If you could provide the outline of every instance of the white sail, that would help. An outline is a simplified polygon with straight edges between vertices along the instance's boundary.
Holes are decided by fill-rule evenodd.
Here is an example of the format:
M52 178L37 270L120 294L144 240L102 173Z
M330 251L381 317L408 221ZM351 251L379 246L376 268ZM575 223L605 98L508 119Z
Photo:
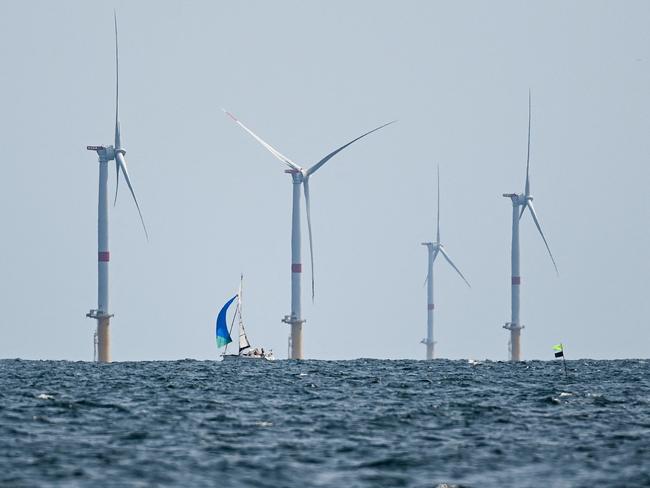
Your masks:
M244 327L242 322L240 322L240 327L239 346L239 350L240 352L246 349L251 347L251 346L246 335Z

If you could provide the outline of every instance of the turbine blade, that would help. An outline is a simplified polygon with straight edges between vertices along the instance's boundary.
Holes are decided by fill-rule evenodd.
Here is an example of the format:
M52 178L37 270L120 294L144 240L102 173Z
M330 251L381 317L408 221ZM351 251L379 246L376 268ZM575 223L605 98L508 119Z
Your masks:
M530 211L535 224L544 242L550 257L556 270L556 273L559 277L559 272L554 258L551 252L550 248L542 230L532 203L529 201L527 205Z
M441 246L440 251L443 256L459 275L467 285L467 286L471 288L471 286L467 280L461 272L453 262L444 249Z
M303 181L303 187L305 199L306 209L306 214L308 227L309 245L310 252L311 274L311 281L312 301L314 301L315 292L314 277L314 257L313 252L312 231L310 209L309 177L310 176L306 176Z
M522 208L519 215L519 219L521 219L523 215L527 205L528 205L528 201L522 205Z
M530 194L529 166L530 158L530 151L531 129L531 93L529 88L528 107L528 130L527 153L526 179L525 186L525 195L528 197ZM523 213L524 208L521 212Z
M116 107L115 130L115 149L121 149L121 139L119 117L119 62L118 39L118 28L117 23L116 12L114 9L115 42L116 71Z
M116 190L115 192L114 207L116 204L118 193L119 186L120 166L119 164L116 164Z
M432 271L432 269L427 271L427 275L424 280L423 287L425 286L430 278ZM435 250L432 258L431 261L432 265L432 267L438 254L438 250ZM427 247L428 254L432 252L430 248L431 247Z
M440 175L439 166L438 164L437 171L438 180L437 184L438 188L437 201L437 235L436 240L437 238L437 244L440 244Z
M365 133L342 146L330 153L318 162L311 167L306 171L307 175L310 175L314 173L328 161L337 154L341 151L362 138L391 124L395 123L397 121L392 121L382 125L370 131Z
M139 214L140 218L147 240L149 240L148 233L138 202L129 177L124 157L121 152L116 152L116 163L120 168L123 174L128 187L132 195L137 209Z
M301 170L300 166L298 165L282 154L255 134L232 114L224 109L222 109L226 115L227 115L237 124L241 127L247 132L269 151L278 159L283 162L287 165L292 169L299 171Z

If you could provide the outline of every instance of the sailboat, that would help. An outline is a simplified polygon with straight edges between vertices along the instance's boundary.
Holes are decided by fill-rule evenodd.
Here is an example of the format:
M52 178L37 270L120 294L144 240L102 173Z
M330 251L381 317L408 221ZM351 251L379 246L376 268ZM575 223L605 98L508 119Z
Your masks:
M272 350L265 351L264 348L252 348L247 336L242 317L242 294L243 276L241 274L239 292L233 297L226 302L218 314L216 324L216 336L217 348L225 347L222 356L223 360L254 359L258 359L271 361L275 359ZM235 320L238 320L239 338L238 344L239 348L237 354L227 354L228 344L232 343L231 333L234 327ZM228 309L235 300L237 302L235 311L229 328L227 322L227 313Z

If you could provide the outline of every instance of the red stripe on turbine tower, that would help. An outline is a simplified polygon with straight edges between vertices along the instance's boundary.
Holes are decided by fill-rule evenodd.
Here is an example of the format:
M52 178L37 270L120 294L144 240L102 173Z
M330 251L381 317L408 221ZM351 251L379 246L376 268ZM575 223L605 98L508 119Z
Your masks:
M292 266L291 271L292 269L292 273L301 273L302 271L302 267L301 263L293 263Z
M428 309L430 310L434 310L434 304L428 304Z
M98 252L98 261L103 262L108 262L110 259L110 252L108 251L102 251Z
M520 285L521 283L521 277L517 276L513 276L511 281L513 285Z

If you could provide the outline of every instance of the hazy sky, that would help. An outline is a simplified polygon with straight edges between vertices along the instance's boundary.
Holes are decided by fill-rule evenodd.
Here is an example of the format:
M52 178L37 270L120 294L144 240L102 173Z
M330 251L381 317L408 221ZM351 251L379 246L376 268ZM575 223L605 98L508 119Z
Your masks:
M85 145L113 143L114 95L113 7L118 10L121 58L121 127L130 173L150 233L146 242L134 205L123 184L110 217L112 344L113 360L215 358L214 321L218 309L237 288L240 271L245 273L244 316L252 341L286 357L288 327L279 321L289 310L291 182L282 165L220 111L229 108L262 137L298 163L308 167L337 146L386 121L400 120L337 155L311 179L316 285L316 303L309 300L307 240L303 238L305 354L309 359L424 358L427 250L419 244L435 237L435 165L441 164L442 242L473 286L470 291L442 260L436 265L436 353L439 357L507 359L508 332L500 328L510 317L510 260L511 204L501 193L524 191L528 88L533 94L531 180L536 209L561 273L558 279L529 215L521 224L523 358L552 359L551 345L563 341L568 358L647 357L650 346L648 156L650 152L650 3L646 1L441 2L427 1L297 1L169 2L5 1L0 18L0 147L2 151L0 269L0 357L90 360L95 323L84 314L96 305L97 158ZM108 190L114 192L113 165Z

